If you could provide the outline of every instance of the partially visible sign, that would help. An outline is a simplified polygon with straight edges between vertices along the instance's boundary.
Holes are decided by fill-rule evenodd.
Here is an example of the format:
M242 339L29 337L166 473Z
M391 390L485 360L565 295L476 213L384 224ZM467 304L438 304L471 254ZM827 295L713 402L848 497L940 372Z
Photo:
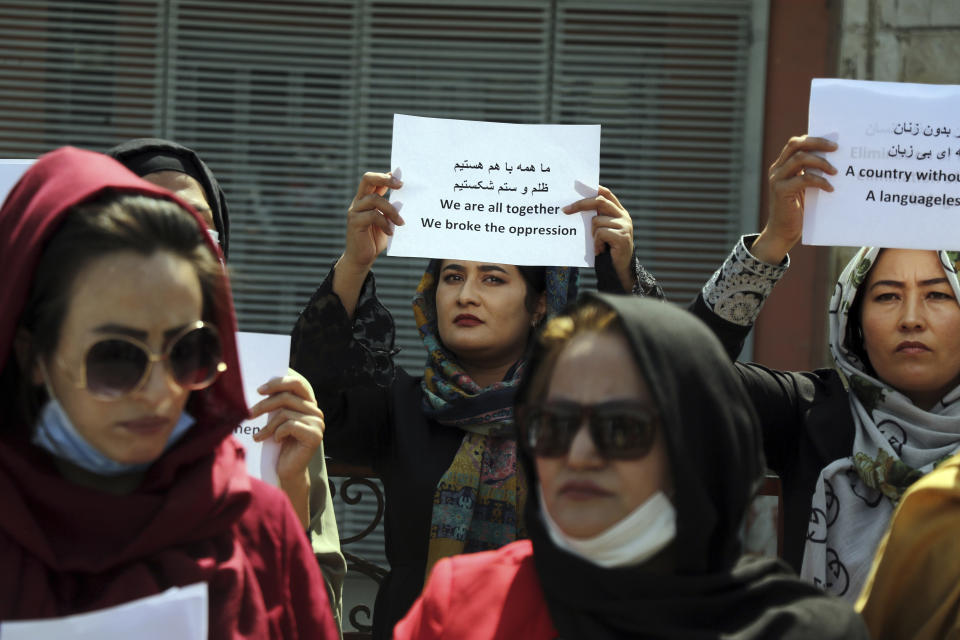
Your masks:
M4 202L7 195L26 170L33 164L34 160L12 159L0 159L0 203Z
M811 88L808 134L835 140L839 149L824 156L838 171L838 175L826 176L835 189L833 193L814 189L806 190L803 237L805 244L925 249L960 249L960 86L877 82L831 79L814 79Z
M173 587L159 594L131 601L124 604L87 613L57 618L0 623L0 637L4 640L125 640L132 638L139 640L206 640L208 636L208 588L206 583L198 583L184 587Z
M290 335L282 335L248 332L237 332L237 343L245 397L248 408L265 398L256 391L258 387L272 378L286 375L288 370L290 343ZM280 486L276 468L280 450L279 444L271 438L262 442L254 441L253 436L267 425L269 414L243 422L235 428L234 435L245 447L248 474L275 486Z

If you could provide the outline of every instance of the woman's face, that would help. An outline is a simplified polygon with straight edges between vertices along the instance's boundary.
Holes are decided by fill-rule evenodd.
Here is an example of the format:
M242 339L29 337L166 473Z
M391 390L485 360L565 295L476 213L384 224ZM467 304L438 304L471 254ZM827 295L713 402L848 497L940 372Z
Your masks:
M436 291L436 303L438 330L442 341L460 360L494 366L511 364L521 357L526 347L530 328L545 306L545 298L541 298L537 313L530 313L525 306L526 284L518 268L512 265L456 260L442 260Z
M211 208L202 185L193 177L178 171L166 170L151 173L144 175L143 179L169 191L193 207L202 217L208 229L214 230L216 229Z
M658 431L653 447L646 456L633 460L609 460L598 454L584 422L575 436L567 455L558 458L536 457L536 467L547 511L559 527L568 535L575 538L588 538L600 534L627 516L658 491L670 492L671 483L669 465L662 434ZM609 332L580 334L566 346L557 359L547 394L547 401L572 401L584 406L618 400L638 400L656 410L645 383L630 355L632 349L620 334Z
M883 251L871 270L865 286L861 318L865 350L878 377L906 395L919 407L928 409L960 383L960 306L946 276L937 254L933 251L889 249Z
M125 463L145 463L160 456L190 394L171 380L166 362L155 362L148 378L139 389L112 401L103 401L76 385L87 347L103 336L121 334L133 337L147 344L156 353L162 353L167 341L182 328L202 318L202 295L199 279L193 266L187 260L168 252L160 251L148 256L125 251L107 254L91 263L78 273L72 286L58 345L52 356L44 361L44 369L51 387L78 432L94 447L111 459ZM37 366L33 379L42 385L43 373Z

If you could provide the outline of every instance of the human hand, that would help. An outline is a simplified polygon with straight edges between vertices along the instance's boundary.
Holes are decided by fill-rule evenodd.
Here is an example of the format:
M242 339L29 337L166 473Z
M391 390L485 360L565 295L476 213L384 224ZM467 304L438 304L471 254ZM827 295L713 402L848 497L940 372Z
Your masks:
M303 505L297 505L298 500L303 500L304 488L308 497L310 480L307 469L310 461L322 442L325 426L322 412L317 405L314 393L309 383L303 376L292 369L288 369L287 375L271 379L258 388L259 393L268 396L251 407L251 418L269 413L269 419L265 427L252 436L255 441L261 442L271 437L280 444L280 452L277 463L277 472L282 488L287 492L299 514Z
M397 208L384 197L388 189L399 189L403 183L391 174L367 172L362 177L355 196L348 210L345 249L337 267L366 273L372 266L378 255L386 249L389 237L393 234L394 225L403 225L404 221Z
M837 144L827 139L805 135L791 138L784 147L779 156L769 169L769 216L765 226L751 248L751 253L761 261L771 264L779 264L801 237L803 225L804 196L806 188L818 188L829 192L833 192L833 187L825 178L810 170L817 169L833 176L837 171L832 164L816 153L836 151Z
M634 283L634 276L630 266L633 253L633 225L631 216L618 199L608 188L600 186L596 197L582 199L564 207L563 211L567 214L596 210L597 214L592 220L592 231L595 255L602 253L605 247L609 247L614 268L625 291L632 291Z

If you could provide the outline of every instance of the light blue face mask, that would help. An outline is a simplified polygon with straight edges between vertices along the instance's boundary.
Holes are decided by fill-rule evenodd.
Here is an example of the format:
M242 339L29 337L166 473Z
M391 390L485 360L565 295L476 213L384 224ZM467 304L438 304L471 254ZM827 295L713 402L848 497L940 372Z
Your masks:
M92 473L103 476L112 476L145 471L153 462L129 464L116 461L108 457L94 447L77 432L70 419L57 399L50 393L50 398L44 406L37 422L32 440L34 444L43 448L53 455ZM196 421L187 412L183 412L173 430L164 450L169 450L189 429Z

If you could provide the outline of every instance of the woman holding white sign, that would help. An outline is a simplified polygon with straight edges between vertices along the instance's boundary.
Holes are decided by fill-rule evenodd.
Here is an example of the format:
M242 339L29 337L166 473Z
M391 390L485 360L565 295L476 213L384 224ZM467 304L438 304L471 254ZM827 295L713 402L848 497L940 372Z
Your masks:
M372 466L384 482L386 494L386 550L391 569L378 594L374 622L375 637L385 637L418 596L430 567L440 558L463 552L496 548L525 536L521 516L527 490L522 472L518 474L511 399L525 367L525 354L535 327L574 299L578 273L568 268L531 267L453 260L431 260L414 299L414 313L429 356L422 376L411 376L393 363L394 328L390 313L378 302L371 268L395 226L404 222L398 210L383 196L402 185L389 174L368 173L363 177L348 213L345 251L299 318L293 333L292 365L310 380L326 417L328 452L341 461ZM571 204L566 211L599 211L593 223L599 287L606 290L662 297L659 287L633 257L632 220L610 191L601 187L599 196Z
M852 602L865 581L875 550L906 487L960 448L960 282L957 277L956 253L863 247L842 272L829 307L830 347L837 369L802 373L776 372L757 365L736 364L761 416L768 465L782 477L784 498L784 557L807 578ZM706 285L693 310L712 327L732 357L736 357L763 301L788 265L787 253L801 238L804 189L833 190L821 173L834 174L836 170L821 154L837 150L837 145L825 139L804 136L790 140L770 170L770 217L761 235L745 238Z
M105 608L201 581L208 584L210 638L339 637L319 570L297 517L283 492L248 476L241 447L230 435L247 414L234 339L236 323L227 277L199 215L171 193L142 180L105 155L66 147L42 156L23 176L0 209L0 270L6 277L0 295L0 465L0 620L43 619Z

